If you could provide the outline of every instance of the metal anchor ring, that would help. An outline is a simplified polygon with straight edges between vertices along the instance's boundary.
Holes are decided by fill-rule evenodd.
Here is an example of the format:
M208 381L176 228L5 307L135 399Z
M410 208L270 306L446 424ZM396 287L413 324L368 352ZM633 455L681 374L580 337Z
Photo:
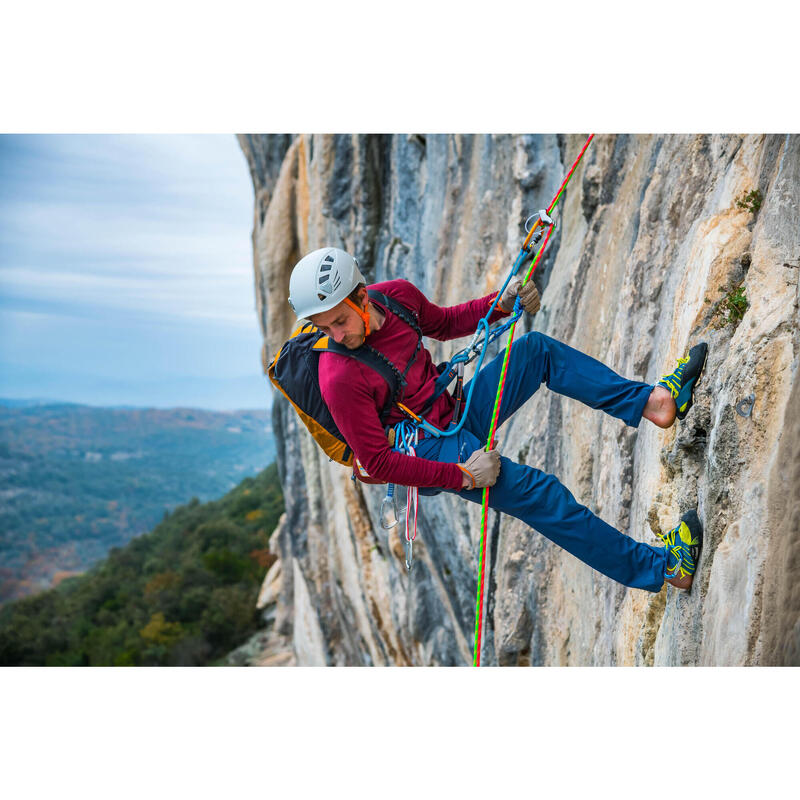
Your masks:
M751 416L755 402L755 395L752 393L738 403L735 407L737 413L741 416L746 418Z

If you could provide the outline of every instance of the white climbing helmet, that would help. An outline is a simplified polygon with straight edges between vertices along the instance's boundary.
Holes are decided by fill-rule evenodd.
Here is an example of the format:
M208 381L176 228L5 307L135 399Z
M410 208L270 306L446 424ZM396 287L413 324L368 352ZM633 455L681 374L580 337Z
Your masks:
M309 318L313 315L332 309L346 298L361 283L366 283L355 258L339 248L328 247L313 251L305 256L295 265L290 278L290 294L288 301L299 320Z

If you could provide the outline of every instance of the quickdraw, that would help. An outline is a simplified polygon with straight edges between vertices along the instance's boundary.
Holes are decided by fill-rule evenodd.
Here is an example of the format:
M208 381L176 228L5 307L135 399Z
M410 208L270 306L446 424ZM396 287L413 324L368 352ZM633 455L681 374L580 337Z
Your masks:
M413 561L413 544L417 536L418 492L418 487L407 487L406 506L398 511L395 498L395 484L388 484L387 493L381 505L380 518L381 527L387 530L396 526L399 522L400 516L405 513L405 560L406 568L410 571ZM394 450L412 456L416 456L416 447L419 442L419 428L413 426L406 421L400 421L394 428ZM413 508L413 534L410 524Z
M405 563L407 570L410 570L413 562L413 543L416 539L417 535L418 491L418 487L407 487L407 510L405 524ZM414 436L414 446L408 445L406 449L406 453L411 456L416 456L416 450L415 448L418 443L418 429ZM412 509L413 507L413 535L410 526Z

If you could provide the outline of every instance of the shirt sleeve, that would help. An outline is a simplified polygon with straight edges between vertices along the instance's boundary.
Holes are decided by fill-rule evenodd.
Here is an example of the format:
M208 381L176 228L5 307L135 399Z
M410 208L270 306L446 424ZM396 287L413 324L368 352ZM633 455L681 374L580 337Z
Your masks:
M407 486L448 488L457 490L461 488L463 473L454 463L443 463L400 453L391 449L377 410L378 400L360 370L364 366L358 363L359 373L357 378L353 369L347 381L335 377L320 381L320 389L337 426L356 456L371 478Z
M420 327L424 335L442 341L446 341L473 334L480 319L484 317L498 293L494 292L483 297L450 307L441 307L429 301L420 290L408 281L402 281L404 290L413 295L414 304L418 309ZM498 304L489 319L490 324L509 315L502 311Z

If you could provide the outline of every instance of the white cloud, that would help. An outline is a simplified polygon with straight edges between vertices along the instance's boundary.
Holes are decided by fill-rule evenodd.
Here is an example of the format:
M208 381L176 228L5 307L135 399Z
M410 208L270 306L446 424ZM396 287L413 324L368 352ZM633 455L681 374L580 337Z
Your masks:
M191 277L184 275L127 276L123 275L35 270L22 268L5 268L0 275L0 289L8 302L12 298L57 304L67 316L72 306L153 314L176 318L201 319L250 328L255 325L254 300L252 296L243 298L241 281L234 275L218 275L208 274Z
M52 185L44 176L45 194L20 186L24 198L5 191L0 235L5 255L0 257L0 290L33 300L97 306L215 321L221 324L251 325L254 318L252 259L250 237L252 194L244 162L233 137L113 137L36 137L38 146L53 145L48 152L48 174L54 174ZM69 179L58 185L58 176L65 172Z
M235 372L260 374L260 336L255 310L251 249L252 191L246 163L233 136L21 136L0 138L0 353L6 361L47 372L57 365L69 371L89 362L97 375L127 375L134 384L157 387L156 377L186 370L211 377Z

